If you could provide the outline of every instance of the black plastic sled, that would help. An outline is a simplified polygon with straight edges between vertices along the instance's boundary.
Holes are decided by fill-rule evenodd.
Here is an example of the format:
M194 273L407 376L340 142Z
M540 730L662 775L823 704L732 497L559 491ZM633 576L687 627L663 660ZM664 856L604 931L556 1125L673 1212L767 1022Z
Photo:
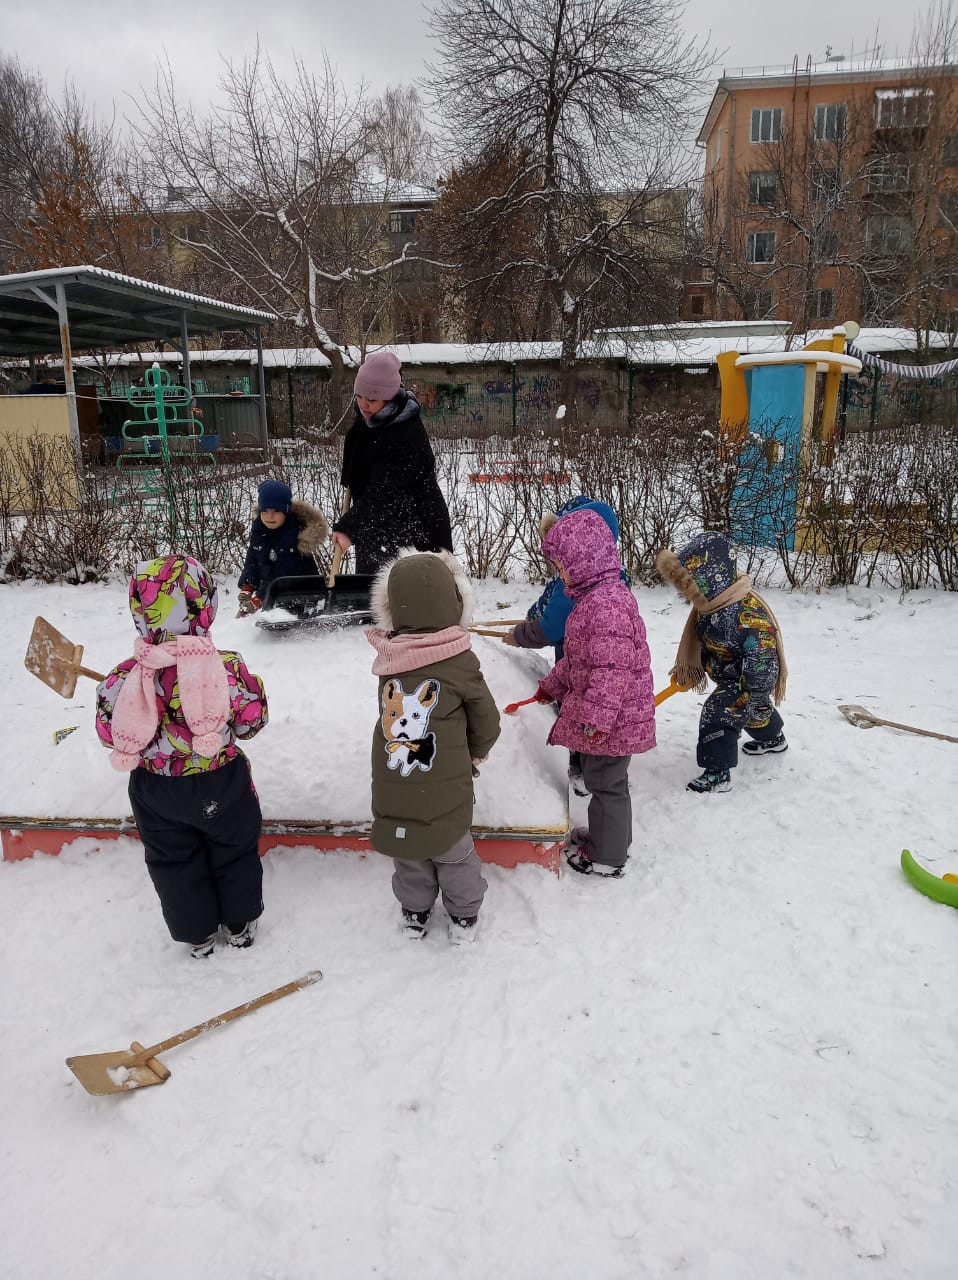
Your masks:
M256 620L256 626L272 632L282 632L306 630L329 631L352 626L371 625L373 620L370 598L373 575L343 575L327 580L317 576L302 575L277 578L268 587L262 610Z

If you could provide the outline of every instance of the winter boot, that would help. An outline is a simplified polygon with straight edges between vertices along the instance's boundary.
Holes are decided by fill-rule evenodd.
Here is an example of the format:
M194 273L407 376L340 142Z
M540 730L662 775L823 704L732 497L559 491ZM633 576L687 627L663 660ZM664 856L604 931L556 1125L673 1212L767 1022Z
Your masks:
M783 733L779 732L774 738L762 741L752 740L745 742L742 747L743 754L751 756L758 756L771 753L780 753L788 750L788 745Z
M609 863L597 863L592 857L592 847L587 840L578 845L572 844L570 836L570 842L566 846L566 860L574 872L579 872L580 876L601 876L606 879L621 879L625 874L625 863L618 867L614 867Z
M428 922L431 912L429 911L416 912L403 908L402 913L402 933L408 938L415 940L421 940L426 936Z
M216 939L216 933L212 933L209 937L202 941L192 944L190 950L191 957L197 959L209 957L213 953Z
M448 935L450 943L455 946L469 945L475 942L477 934L477 917L453 917L449 918Z
M719 792L727 792L731 790L730 769L711 771L707 770L687 784L686 790L698 793Z
M234 925L227 924L226 928L227 934L227 940L230 946L238 948L247 948L253 945L258 924L258 920L254 919L248 922Z

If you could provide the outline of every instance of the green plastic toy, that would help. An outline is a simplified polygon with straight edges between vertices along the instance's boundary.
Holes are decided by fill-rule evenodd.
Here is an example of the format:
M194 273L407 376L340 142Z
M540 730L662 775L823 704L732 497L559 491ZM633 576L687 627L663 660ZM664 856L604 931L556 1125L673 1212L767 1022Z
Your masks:
M910 883L922 893L935 901L958 908L958 877L949 874L940 878L916 862L908 850L903 850L901 856L901 866Z

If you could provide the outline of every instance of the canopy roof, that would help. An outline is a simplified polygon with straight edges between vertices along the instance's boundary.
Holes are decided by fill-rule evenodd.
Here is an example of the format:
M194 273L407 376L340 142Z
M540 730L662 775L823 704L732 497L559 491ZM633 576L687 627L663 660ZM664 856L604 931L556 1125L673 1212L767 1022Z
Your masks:
M163 338L180 341L184 322L190 334L206 334L232 329L253 330L278 318L274 314L195 295L92 266L77 266L0 276L0 355L23 356L61 351L61 336L57 302L57 286L62 286L69 324L70 344L73 350L108 348Z

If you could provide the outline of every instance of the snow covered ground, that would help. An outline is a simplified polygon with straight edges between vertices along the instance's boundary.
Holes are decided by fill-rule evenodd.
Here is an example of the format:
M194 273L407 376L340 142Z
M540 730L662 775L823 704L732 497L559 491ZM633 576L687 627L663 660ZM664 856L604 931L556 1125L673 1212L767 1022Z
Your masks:
M954 996L958 938L956 913L917 894L897 866L904 845L934 872L958 871L954 801L958 746L885 728L855 729L836 710L838 702L859 702L884 717L958 736L957 598L924 592L904 598L857 589L820 594L768 593L784 629L791 670L784 756L742 761L729 795L689 795L699 698L679 695L659 709L659 748L632 764L635 838L629 876L620 883L493 867L476 946L451 950L440 922L419 946L399 937L385 858L278 848L265 858L266 912L255 947L193 963L168 937L136 842L78 839L59 857L0 864L0 1199L5 1207L0 1278L38 1280L200 1280L654 1280L673 1275L694 1280L953 1280L958 1252L958 1025ZM123 587L60 587L0 586L0 638L5 646L0 812L108 808L116 780L92 738L90 685L68 706L24 671L20 660L36 613L87 646L86 660L102 668L130 649ZM350 806L366 787L371 716L341 712L348 697L373 698L367 645L273 641L231 618L227 599L216 642L238 645L270 689L273 721L249 751L267 811L287 784L322 808L330 795ZM165 1054L173 1076L163 1087L99 1099L85 1094L62 1059L160 1040L318 966L325 981ZM479 793L527 802L557 793L561 754L536 745L549 716L533 707L483 770ZM680 601L664 589L637 591L661 688L685 617ZM531 688L533 655L505 654L481 638L476 645L501 704ZM480 583L480 617L525 606L535 589ZM333 768L309 736L330 728L348 744ZM524 758L543 773L539 791L516 772ZM54 728L82 726L55 748Z

